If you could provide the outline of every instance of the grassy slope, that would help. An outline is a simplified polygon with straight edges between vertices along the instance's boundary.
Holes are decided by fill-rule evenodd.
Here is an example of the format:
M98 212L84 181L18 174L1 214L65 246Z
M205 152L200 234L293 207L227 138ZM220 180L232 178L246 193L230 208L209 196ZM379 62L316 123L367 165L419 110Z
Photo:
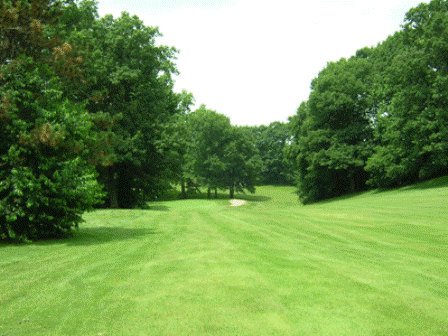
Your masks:
M448 335L448 179L444 178L416 186L380 193L371 192L305 207L298 205L292 187L260 187L256 196L245 196L249 203L240 207L230 207L228 200L192 200L153 203L153 210L103 210L86 215L86 222L76 236L69 240L17 246L0 246L0 335L306 335Z

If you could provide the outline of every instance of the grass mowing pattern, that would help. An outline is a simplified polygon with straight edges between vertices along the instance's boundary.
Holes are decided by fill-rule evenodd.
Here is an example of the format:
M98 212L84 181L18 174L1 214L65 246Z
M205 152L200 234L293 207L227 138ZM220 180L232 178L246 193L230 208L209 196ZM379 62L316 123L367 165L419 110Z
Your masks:
M444 335L448 335L448 177L388 192L370 192L305 207L298 205L293 187L259 187L256 196L236 195L248 201L242 207L231 207L227 199L169 201L153 203L153 210L100 210L85 216L87 221L72 239L23 245L0 245L0 335Z

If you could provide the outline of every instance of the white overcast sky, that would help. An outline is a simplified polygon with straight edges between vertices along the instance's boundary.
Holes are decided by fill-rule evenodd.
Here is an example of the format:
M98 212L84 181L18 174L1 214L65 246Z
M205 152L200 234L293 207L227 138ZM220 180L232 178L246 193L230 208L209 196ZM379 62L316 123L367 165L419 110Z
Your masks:
M308 99L311 80L325 67L328 62L350 57L359 49L368 46L375 46L399 29L408 10L425 1L413 0L382 0L374 1L360 0L346 1L314 0L306 1L278 0L272 1L249 0L98 0L99 15L112 14L117 18L123 10L138 16L148 26L158 26L163 36L157 43L176 47L180 52L176 61L180 74L176 79L175 91L179 92L183 89L193 93L197 107L203 103L209 108L230 117L234 125L253 125L268 124L274 121L287 121L288 117L294 115L301 102Z

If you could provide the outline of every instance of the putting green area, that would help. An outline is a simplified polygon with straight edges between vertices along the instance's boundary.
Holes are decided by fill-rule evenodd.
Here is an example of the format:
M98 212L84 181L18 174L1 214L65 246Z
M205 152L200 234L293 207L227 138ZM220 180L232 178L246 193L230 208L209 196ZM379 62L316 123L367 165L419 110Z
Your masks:
M17 245L0 244L0 336L27 335L337 335L448 335L448 178L443 178L391 191L372 191L307 206L299 205L294 187L259 186L255 195L235 195L242 202L232 203L227 199L168 200L150 203L149 210L97 210L84 216L86 220L72 238Z

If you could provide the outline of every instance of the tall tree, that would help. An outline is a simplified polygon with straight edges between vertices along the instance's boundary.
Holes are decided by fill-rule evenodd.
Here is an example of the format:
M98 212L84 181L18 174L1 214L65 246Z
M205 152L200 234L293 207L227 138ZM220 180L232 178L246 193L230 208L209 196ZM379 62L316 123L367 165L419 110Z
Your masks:
M187 113L191 112L191 107L194 103L194 99L193 95L184 89L180 95L180 100L178 108L180 113L172 116L169 122L165 124L160 139L156 142L158 150L163 155L166 175L166 180L177 185L181 185L181 191L180 198L185 199L189 193L196 192L197 183L195 183L196 176L194 172L193 162L191 155L193 144L192 131L189 126Z
M371 68L369 63L366 59L359 57L353 57L348 60L344 59L334 63L329 63L312 82L311 87L312 91L307 103L300 106L296 117L291 119L294 139L296 146L299 195L303 202L307 203L364 189L367 175L364 171L365 160L369 157L371 149L372 130L371 126L372 118L368 104L369 91L368 86L370 79Z
M376 136L378 143L374 154L368 161L367 169L371 175L370 183L374 186L385 187L397 186L414 182L418 180L439 176L448 172L448 116L446 112L448 87L448 71L446 53L448 49L448 41L445 36L448 32L448 3L444 1L432 1L428 4L423 3L409 11L406 15L400 52L394 55L384 73L384 87L389 89L389 101L384 106L378 117ZM384 54L384 47L380 46L376 52Z
M110 14L100 19L84 21L84 29L75 29L70 34L70 42L88 52L84 56L83 78L85 83L74 91L80 100L88 99L87 109L92 113L104 113L113 117L121 117L112 130L117 138L110 145L117 158L109 167L99 167L100 181L106 185L109 206L129 208L144 203L147 196L159 193L164 179L165 161L155 143L160 140L165 124L173 114L177 114L181 95L174 93L172 75L178 73L174 64L176 49L169 47L156 45L156 40L160 35L157 27L148 27L136 16L123 12L120 18L114 19Z
M34 239L67 233L81 222L81 214L100 201L102 194L99 186L96 181L94 169L88 158L98 159L91 146L97 139L92 120L82 104L71 102L63 98L57 68L54 61L58 54L65 53L71 46L55 39L48 33L61 15L62 1L21 1L7 2L3 1L0 17L1 54L0 73L0 140L2 145L0 149L0 238L13 238Z

